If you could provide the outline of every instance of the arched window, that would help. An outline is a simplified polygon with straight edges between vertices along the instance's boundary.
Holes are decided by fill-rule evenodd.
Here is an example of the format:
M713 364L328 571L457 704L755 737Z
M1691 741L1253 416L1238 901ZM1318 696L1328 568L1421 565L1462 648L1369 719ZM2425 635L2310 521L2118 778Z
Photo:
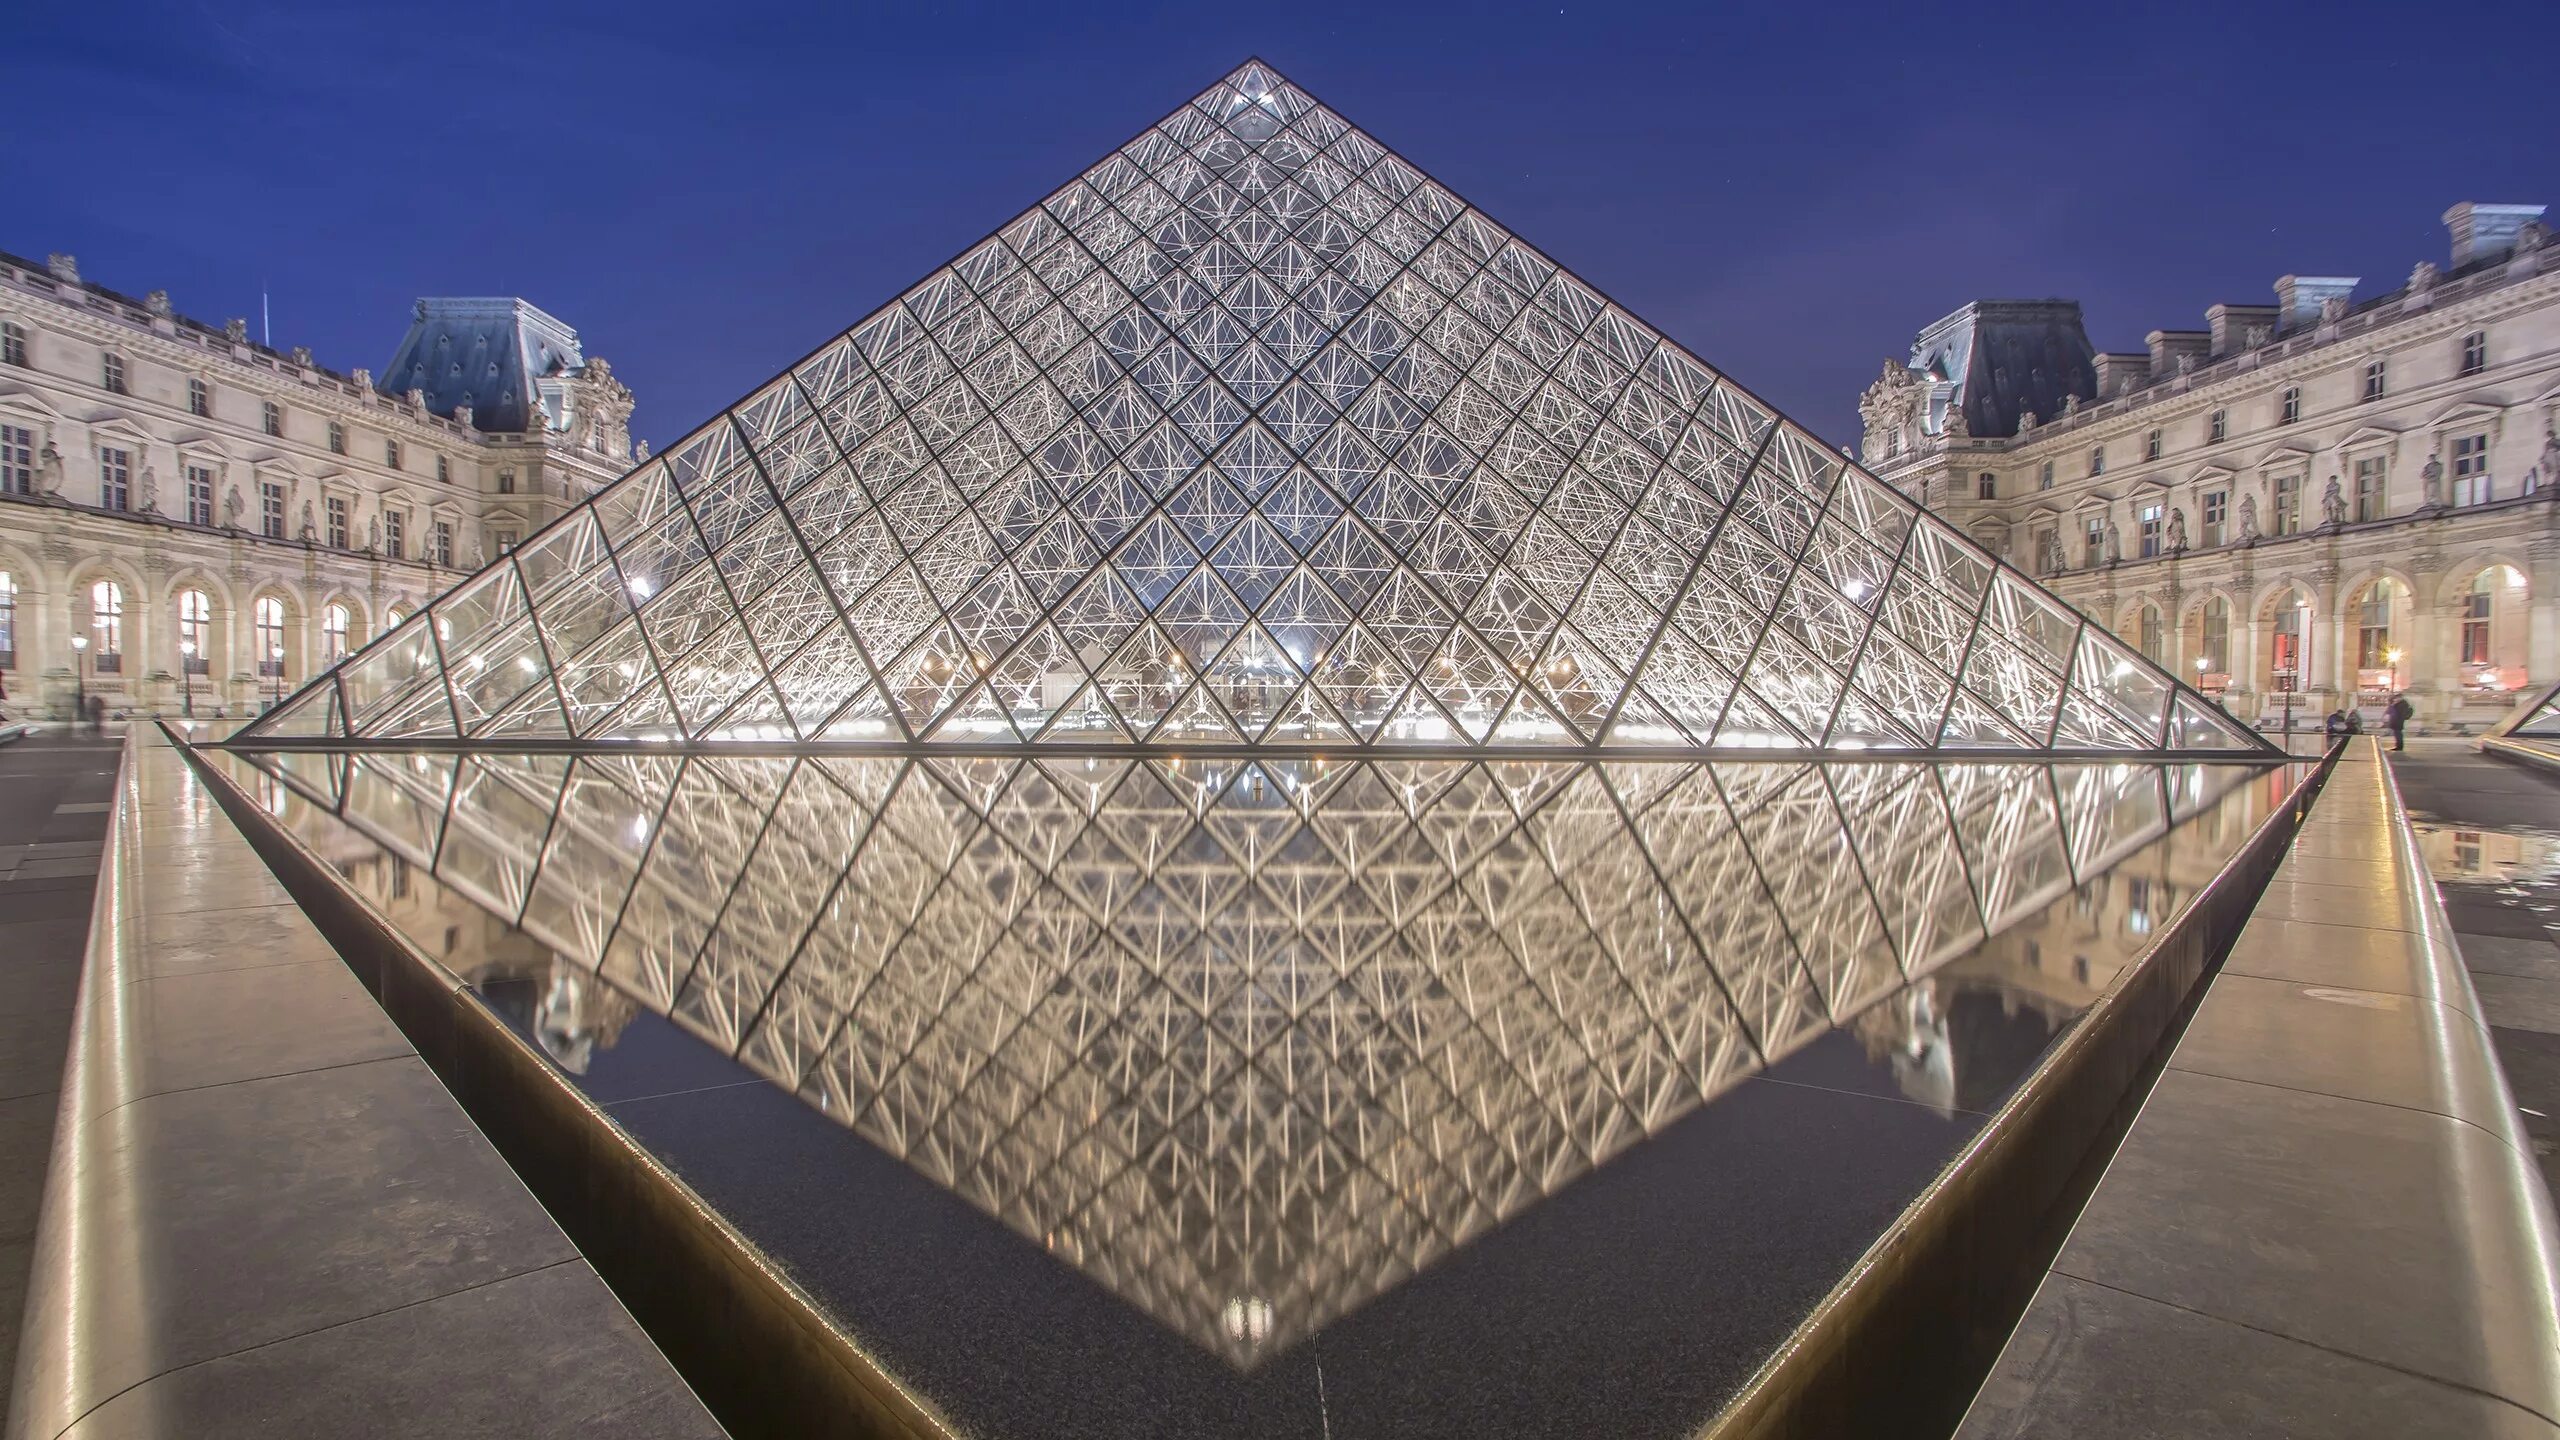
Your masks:
M2162 663L2163 624L2161 612L2157 606L2144 605L2137 616L2137 645L2144 657L2156 664Z
M334 664L347 655L350 618L348 609L343 604L331 604L324 608L322 630L324 663Z
M2268 650L2270 686L2279 690L2299 690L2307 687L2310 677L2309 639L2311 634L2309 601L2298 591L2289 591L2277 597L2273 604L2271 643Z
M124 597L120 584L102 579L91 586L91 638L93 649L93 667L98 674L120 673L123 642Z
M6 571L0 571L0 669L15 668L15 589L12 575Z
M208 673L210 657L211 611L209 598L203 591L190 589L179 594L177 607L179 652L184 673L200 675Z
M272 596L258 598L253 609L253 624L258 676L280 678L284 675L283 645L284 641L284 608L280 599Z
M2495 692L2514 690L2525 683L2528 584L2524 575L2512 567L2500 563L2482 570L2463 596L2459 641L2460 679L2465 689Z
M2229 605L2217 597L2208 600L2203 608L2198 655L2205 663L2198 667L2201 672L2222 674L2228 672L2229 630Z
M401 607L394 605L385 610L383 618L385 630L395 629L405 620L406 615Z

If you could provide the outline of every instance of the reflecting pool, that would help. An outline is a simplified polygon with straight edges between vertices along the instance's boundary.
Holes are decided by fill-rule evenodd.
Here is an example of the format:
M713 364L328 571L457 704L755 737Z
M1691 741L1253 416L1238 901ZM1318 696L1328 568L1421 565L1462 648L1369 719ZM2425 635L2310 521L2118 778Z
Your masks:
M1707 1419L2291 789L2296 768L2197 763L1547 761L1395 758L251 749L212 758L415 945L463 976L613 1118L739 1227L893 1372L968 1435L1685 1433Z

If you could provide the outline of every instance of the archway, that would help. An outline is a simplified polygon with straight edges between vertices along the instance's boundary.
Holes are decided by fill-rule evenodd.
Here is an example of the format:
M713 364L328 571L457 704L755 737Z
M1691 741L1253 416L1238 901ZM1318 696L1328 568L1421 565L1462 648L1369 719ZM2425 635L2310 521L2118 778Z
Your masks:
M2455 611L2457 628L2454 641L2460 688L2467 692L2500 696L2525 686L2528 680L2529 586L2526 577L2514 567L2500 562L2482 569L2460 596Z
M2405 583L2385 575L2372 581L2353 594L2344 608L2348 628L2345 638L2353 664L2352 679L2360 703L2387 704L2389 695L2405 688L2411 667L2407 646L2412 633L2412 593Z

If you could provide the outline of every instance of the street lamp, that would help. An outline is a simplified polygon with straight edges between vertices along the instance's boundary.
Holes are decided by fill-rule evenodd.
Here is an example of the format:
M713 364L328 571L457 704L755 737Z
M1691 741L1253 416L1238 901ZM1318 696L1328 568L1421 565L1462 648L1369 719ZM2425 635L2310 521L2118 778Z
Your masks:
M280 704L283 697L283 686L284 670L283 661L285 652L280 643L270 648L270 658L273 663L274 695L270 708L276 704Z
M85 673L85 653L89 644L89 637L84 634L76 634L70 639L75 652L75 724L86 720Z
M193 719L192 700L192 674L197 645L192 638L180 640L182 683L184 699L183 713L186 718Z
M2404 654L2403 650L2397 647L2387 648L2384 657L2391 673L2391 688L2396 691L2400 688L2400 681L2397 673Z

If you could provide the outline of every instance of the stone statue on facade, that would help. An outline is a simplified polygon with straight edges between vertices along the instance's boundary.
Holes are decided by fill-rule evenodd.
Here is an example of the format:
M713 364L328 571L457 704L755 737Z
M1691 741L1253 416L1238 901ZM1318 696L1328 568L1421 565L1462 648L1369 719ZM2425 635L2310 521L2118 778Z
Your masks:
M456 423L469 428L474 422L474 407L467 401L456 402L452 415Z
M367 528L367 550L373 552L379 552L381 542L381 527L380 520L378 516L369 518Z
M140 504L139 511L143 514L157 514L158 484L154 468L146 464L140 477L139 492Z
M2421 472L2423 505L2429 508L2440 508L2444 503L2443 480L2443 469L2439 452L2432 451Z
M2196 357L2190 353L2182 353L2175 357L2174 367L2177 374L2183 376L2192 374L2196 365Z
M351 378L358 387L370 390L373 385L373 375L369 368L357 367L351 371Z
M2022 405L2017 419L2015 434L2022 439L2032 433L2037 422L2035 413L2031 407Z
M291 348L290 355L295 365L307 367L313 365L313 355L311 349L307 346L298 345Z
M2104 523L2103 538L2103 557L2106 563L2112 565L2118 563L2121 558L2120 531L2115 522L2110 518Z
M2243 495L2239 513L2239 538L2244 541L2254 541L2261 538L2258 523L2258 513L2254 495Z
M2540 250L2549 240L2551 233L2550 227L2540 220L2530 220L2520 227L2514 241L2514 253L2519 255L2530 254Z
M39 465L39 487L45 496L58 496L61 492L64 479L64 461L59 451L49 439L42 448Z
M47 263L49 275L57 281L70 284L80 284L81 279L75 255L55 252L48 255Z
M2542 485L2556 494L2560 494L2560 432L2547 427L2545 440L2540 452L2537 468Z
M638 462L644 462L649 458L650 448L647 440L643 439L634 442L634 459Z
M408 389L405 396L407 404L414 410L423 410L425 406L425 393L422 388L413 386Z
M2407 291L2413 295L2422 294L2432 289L2439 276L2439 269L2433 262L2421 260L2414 266L2407 283Z
M306 498L302 503L299 531L299 537L303 542L308 543L314 540L316 533L313 502Z
M231 317L225 321L224 334L227 341L236 344L245 344L249 338L246 317Z
M2322 500L2324 524L2330 527L2338 527L2346 521L2346 507L2339 478L2335 473L2329 478L2324 489Z
M2167 548L2172 554L2181 553L2189 549L2187 528L2182 508L2173 507L2170 511L2167 528Z
M2065 396L2061 412L2066 416L2076 415L2081 407L2081 399L2075 392Z
M167 318L172 317L174 313L168 292L164 289L156 289L148 293L145 299L145 307L148 312L156 317Z
M2345 297L2337 296L2324 297L2320 304L2320 323L2325 326L2335 326L2344 320L2348 310L2348 302Z
M1949 441L1970 439L1969 425L1961 404L1950 402L1944 419L1943 434Z
M224 522L227 527L237 529L245 508L244 498L239 487L235 485L228 488L223 505Z

